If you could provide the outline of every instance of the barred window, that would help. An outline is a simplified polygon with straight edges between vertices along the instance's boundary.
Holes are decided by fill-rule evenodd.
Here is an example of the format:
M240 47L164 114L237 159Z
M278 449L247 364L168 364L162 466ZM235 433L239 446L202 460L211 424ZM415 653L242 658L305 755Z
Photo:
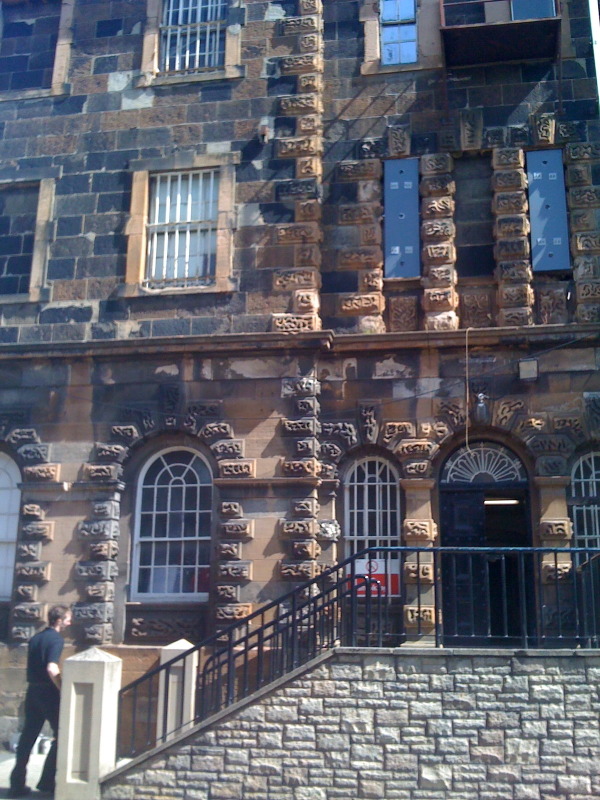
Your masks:
M349 472L344 483L345 489L345 515L344 536L346 548L346 558L368 547L394 547L400 545L400 507L399 478L397 472L388 462L379 458L369 457L357 461Z
M219 170L208 169L191 172L172 172L151 176L150 193L150 209L147 229L148 237L148 254L145 284L149 286L202 286L214 282L216 266Z
M413 63L417 61L417 38L416 5L415 0L381 0L380 11L381 61L382 65L389 65Z
M209 591L212 496L212 478L209 468L199 455L190 450L174 449L163 452L148 463L140 477L138 489L132 584L132 599L207 600Z
M569 502L574 532L574 544L578 547L600 547L600 452L591 452L578 459L572 470Z
M0 600L7 600L11 599L13 579L16 543L20 505L20 495L19 484L21 479L18 467L6 454L0 452Z
M225 59L225 42L227 7L227 0L165 0L161 29L160 68L163 72L185 72L214 69L224 65Z

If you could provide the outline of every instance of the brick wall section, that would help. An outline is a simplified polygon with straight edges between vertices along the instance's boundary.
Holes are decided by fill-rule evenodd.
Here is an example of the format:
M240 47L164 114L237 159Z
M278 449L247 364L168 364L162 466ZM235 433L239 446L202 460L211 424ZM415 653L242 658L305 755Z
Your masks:
M518 654L508 652L376 651L341 651L316 668L214 726L124 772L103 784L102 800L177 798L192 800L343 800L358 798L383 798L390 800L585 800L600 794L600 699L599 694L600 656L565 652Z

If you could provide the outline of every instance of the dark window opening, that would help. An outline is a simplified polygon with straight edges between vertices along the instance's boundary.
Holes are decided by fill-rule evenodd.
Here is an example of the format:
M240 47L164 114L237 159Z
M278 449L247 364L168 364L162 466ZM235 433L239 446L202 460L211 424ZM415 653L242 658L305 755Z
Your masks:
M35 185L12 185L0 189L0 295L23 294L29 292L29 286L34 243L34 237L38 200L39 186Z
M456 211L455 215L457 259L456 268L459 277L487 276L492 274L495 268L492 205L492 171L491 158L487 156L464 156L455 161L454 174L456 185Z

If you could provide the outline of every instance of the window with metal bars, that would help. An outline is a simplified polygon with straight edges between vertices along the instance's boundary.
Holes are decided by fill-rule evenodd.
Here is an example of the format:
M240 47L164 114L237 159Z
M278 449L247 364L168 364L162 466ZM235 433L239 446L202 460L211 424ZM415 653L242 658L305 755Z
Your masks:
M168 286L199 286L214 283L216 266L219 171L214 168L189 172L170 172L150 176L150 207L147 228L148 252L145 285L161 287Z
M577 460L572 469L569 502L573 527L574 545L578 547L600 547L600 451L585 454Z
M10 600L12 593L16 544L19 517L21 492L19 488L21 481L19 469L9 456L0 452L0 600Z
M345 523L344 528L345 556L348 557L368 547L394 547L401 544L399 475L392 465L378 457L367 457L356 462L349 471L344 482L345 499L344 508Z
M382 65L392 65L413 63L417 61L417 39L416 0L381 0L380 9L381 59Z
M225 40L228 0L164 0L163 19L160 31L160 69L164 72L188 72L214 69L224 65L225 57Z
M132 599L194 600L207 600L209 590L212 502L212 478L209 468L199 455L190 450L172 449L163 452L150 461L141 474L138 487L132 578Z

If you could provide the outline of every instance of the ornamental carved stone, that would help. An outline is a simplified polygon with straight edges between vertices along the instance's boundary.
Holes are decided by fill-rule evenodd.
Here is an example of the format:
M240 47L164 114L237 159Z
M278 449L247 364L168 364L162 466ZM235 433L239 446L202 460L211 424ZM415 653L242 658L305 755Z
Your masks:
M399 297L391 297L388 301L390 327L391 331L413 331L418 329L418 297L414 296L401 296Z
M221 535L227 537L235 537L254 538L254 520L244 519L232 519L221 522Z
M301 537L314 538L319 531L317 519L312 518L296 519L290 520L284 519L280 520L281 532L282 535L288 537Z
M29 443L39 443L40 439L35 428L14 428L6 437L6 441L11 445L16 448Z
M286 116L300 116L306 114L322 113L322 105L320 97L315 94L303 94L279 98L279 114Z
M83 469L84 479L95 482L106 482L118 481L122 475L122 466L119 464L84 464Z
M118 500L96 500L92 502L92 515L101 519L111 519L115 520L119 519L120 513L120 505Z
M316 517L320 510L320 505L317 499L312 497L307 497L305 498L293 500L292 510L295 515L302 517L311 516Z
M242 581L251 580L252 576L252 562L246 561L233 561L231 562L222 562L217 565L217 575L219 580L237 580Z
M228 439L217 441L210 446L210 449L217 459L228 458L242 458L244 454L244 443L242 440Z
M252 613L252 604L246 603L239 603L235 604L218 605L215 614L217 621L223 621L232 622L244 619Z
M539 523L539 535L541 540L552 539L562 539L567 540L572 538L572 524L569 518L560 518L562 519L544 520Z
M411 142L410 129L408 126L394 126L387 129L387 142L388 152L391 157L401 157L410 155Z
M242 506L239 502L231 501L225 501L221 503L220 510L220 514L224 517L238 518L242 517L243 513Z
M240 586L231 584L219 584L215 588L217 599L220 603L236 603L239 601L240 593Z
M408 478L421 478L430 477L432 470L430 460L418 460L408 460L403 462L402 467L403 477Z
M110 462L115 461L120 463L125 460L129 453L129 448L125 446L116 444L108 444L96 443L96 456L99 461L106 461Z
M453 197L449 196L443 196L423 197L421 204L421 215L423 219L438 218L451 218L454 216L455 204Z
M119 524L118 520L112 519L94 519L81 522L78 526L78 533L79 537L85 540L115 540L119 538Z
M421 605L417 606L404 606L404 621L407 628L431 628L435 626L435 621L436 615L435 606L430 606Z
M27 522L21 526L21 536L25 539L39 539L45 542L53 541L54 537L54 533L55 521L50 521L39 520Z
M600 436L600 392L585 392L583 396L584 402L584 409L586 425L591 435L595 437Z
M24 462L29 463L47 462L49 454L49 449L48 445L42 444L25 444L18 448L18 452Z
M15 575L18 580L27 582L29 581L38 583L50 581L51 565L49 562L17 562L15 565Z
M403 534L405 542L412 544L416 542L422 542L426 547L437 538L437 527L435 523L432 519L405 519L403 523Z
M546 585L554 585L561 582L571 581L572 579L573 564L570 562L562 562L556 563L553 562L549 563L542 563L541 571L542 573L542 583Z
M209 440L217 438L228 439L233 438L233 432L232 427L229 423L223 422L211 422L202 426L198 437L205 440Z
M521 260L507 261L499 262L494 273L496 280L500 283L529 283L533 278L531 266L528 260L523 259Z
M567 163L574 163L580 161L593 161L600 160L600 144L596 143L569 143L565 148Z
M88 550L91 558L97 560L105 560L116 559L119 552L119 547L117 542L112 540L107 541L95 542L89 543Z
M284 333L293 334L320 330L321 323L318 314L297 314L275 313L271 315L271 326L273 331Z
M42 520L44 519L46 511L42 506L36 503L25 503L22 507L21 512L23 517L30 517Z
M528 208L527 194L523 191L513 191L511 192L498 192L494 194L492 204L493 210L496 215L502 215L523 214L527 212Z
M566 287L557 286L559 287L540 287L537 291L538 316L540 324L563 324L568 322L567 294Z
M316 540L310 539L297 541L292 542L292 553L293 557L301 560L317 558L321 553L321 547Z
M115 584L112 582L95 582L84 585L83 590L86 599L98 602L113 602L115 595Z
M434 582L434 566L435 565L415 562L405 562L404 567L404 579L407 584L432 585Z
M15 619L36 622L43 620L45 616L46 604L32 602L34 603L18 603L13 608L13 614Z
M307 155L316 155L321 151L322 145L322 141L321 137L296 137L276 140L277 150L278 156L282 158L295 158Z
M404 421L402 422L391 422L385 423L383 430L382 443L387 446L389 446L396 440L403 437L407 437L414 438L416 434L416 429L415 424L409 421Z
M91 644L96 644L98 645L111 643L113 638L113 625L110 623L96 623L83 626L85 641Z
M338 180L341 182L351 182L369 180L380 180L382 173L382 166L380 160L358 160L360 161L344 162L338 164L337 171Z
M20 583L15 586L14 591L15 597L22 602L34 602L37 600L38 590L38 586L33 583Z
M317 539L326 542L338 542L341 537L341 527L338 521L334 519L329 520L320 520L318 524L319 526L317 535Z
M453 157L448 153L438 153L434 154L426 154L421 157L420 162L420 173L424 176L431 176L444 175L452 172L454 167Z
M322 72L323 68L323 58L321 54L316 53L291 56L285 56L279 60L281 75L298 75L307 74L315 72ZM312 88L307 91L315 91Z
M298 439L294 442L296 453L301 457L316 457L319 453L319 444L318 439L313 437L313 438Z
M300 378L286 378L282 380L281 398L288 398L298 396L318 396L321 391L321 383L314 377L305 376Z
M302 562L280 562L280 574L282 578L291 580L304 581L310 580L318 575L318 566L314 560Z
M314 458L310 459L296 460L287 460L283 462L282 467L283 474L288 477L317 477L320 472L320 465L318 460Z
M404 439L399 442L395 449L396 454L402 458L410 457L411 458L431 458L439 448L437 444L429 440Z
M292 420L284 419L281 423L284 435L301 436L318 436L321 431L321 426L318 420L314 418L306 418L298 420Z
M60 477L60 464L39 464L25 467L23 471L24 479L29 482L58 482Z
M90 580L105 581L114 580L118 575L118 567L113 561L88 562L80 561L74 565L75 577L79 580Z
M337 266L342 269L348 268L353 269L380 269L383 265L382 247L372 247L364 246L358 247L339 248L337 255Z
M315 269L308 269L290 270L276 270L273 275L273 289L276 291L290 291L298 289L314 289L318 288L319 282L319 275Z
M141 436L136 426L131 424L129 425L116 425L111 428L111 433L113 437L123 440L130 444L140 439Z
M39 561L42 554L42 541L31 541L29 542L23 542L17 543L16 552L16 558L20 561Z
M349 448L358 443L358 440L356 428L354 424L347 422L326 423L328 422L322 424L323 434L328 437L337 437L343 440Z
M217 548L219 558L223 560L241 560L242 556L242 543L235 541L223 541L218 543Z
M519 148L494 148L492 155L492 165L494 169L519 168L523 168L525 165L524 151Z
M234 461L226 461L224 460L219 462L220 477L227 478L254 478L256 474L256 463L254 459L241 459Z
M78 622L86 622L90 621L99 622L112 622L114 615L114 604L106 602L93 603L75 604L73 608L73 618Z

